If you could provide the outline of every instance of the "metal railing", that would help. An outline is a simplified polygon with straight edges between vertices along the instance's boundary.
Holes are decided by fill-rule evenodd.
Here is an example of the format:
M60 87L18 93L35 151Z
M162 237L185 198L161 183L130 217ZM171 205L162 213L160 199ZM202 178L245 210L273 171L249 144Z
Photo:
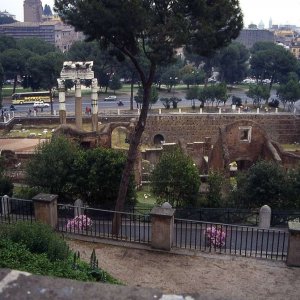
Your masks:
M144 215L106 210L82 207L77 207L69 205L58 204L58 225L57 230L61 232L84 235L92 237L106 238L140 243L150 243L151 231L150 219L148 215ZM120 226L118 234L113 234L112 230L113 224L113 220L115 216L120 217ZM74 221L74 213L76 210L80 211L89 219L83 218L81 224L78 223L78 219Z
M6 197L1 197L0 200L0 223L6 223L10 224L20 220L23 221L28 221L32 222L35 221L33 203L33 201L31 200L22 199Z
M227 224L213 223L195 221L191 220L175 219L174 226L174 234L173 245L174 247L198 250L206 252L211 252L243 256L264 258L269 259L282 260L286 260L288 241L288 231L276 229L259 229L256 227L231 225Z

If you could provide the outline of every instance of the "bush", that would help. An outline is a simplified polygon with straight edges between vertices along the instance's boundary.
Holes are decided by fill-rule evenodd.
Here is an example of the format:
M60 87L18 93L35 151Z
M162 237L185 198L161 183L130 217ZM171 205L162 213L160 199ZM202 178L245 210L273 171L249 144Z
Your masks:
M22 186L17 188L16 189L15 187L13 196L16 198L25 199L31 199L35 196L41 192L42 192L41 189L40 189L36 187Z
M48 258L46 253L33 253L27 248L25 244L20 243L16 243L8 239L0 239L0 268L6 268L15 269L32 273L38 275L43 275L60 277L79 280L86 281L98 281L90 272L90 268L87 263L80 261L77 264L75 269L73 263L73 256L70 254L66 260L62 261L52 261ZM106 278L111 280L115 283L118 281L107 275Z
M10 179L6 177L0 177L0 195L7 195L11 197L13 193L13 190L14 186Z
M7 239L11 240L12 242L19 243L23 244L30 252L35 253L45 253L50 261L60 260L64 260L69 254L69 250L67 244L48 226L37 222L32 224L27 222L17 222L16 224L6 227L0 234Z

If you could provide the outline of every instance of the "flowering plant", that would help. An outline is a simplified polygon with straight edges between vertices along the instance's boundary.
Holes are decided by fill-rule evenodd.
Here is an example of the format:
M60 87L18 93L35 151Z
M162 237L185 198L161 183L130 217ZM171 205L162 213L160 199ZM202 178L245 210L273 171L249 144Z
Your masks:
M85 215L80 215L68 221L67 225L67 229L78 230L85 230L89 228L92 224L93 223L91 219Z
M208 227L205 231L205 235L209 246L212 246L216 248L220 248L225 245L226 232L221 229L214 226L210 226L212 227Z

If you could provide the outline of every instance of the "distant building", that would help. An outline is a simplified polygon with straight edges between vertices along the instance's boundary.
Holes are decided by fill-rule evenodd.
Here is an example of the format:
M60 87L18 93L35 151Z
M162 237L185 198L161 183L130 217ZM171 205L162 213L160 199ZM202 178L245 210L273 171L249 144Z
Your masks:
M281 43L287 46L290 46L292 42L295 38L295 32L292 30L278 30L274 32L275 36L275 39L276 43Z
M24 8L24 22L41 22L42 20L43 9L41 0L24 0L23 6Z
M264 25L263 21L260 21L259 26L258 24L258 29L263 30L264 29Z
M238 42L242 44L247 48L251 48L256 42L264 41L262 42L275 42L274 34L273 32L268 30L252 29L245 29L241 30L240 34L236 40Z
M30 22L19 22L8 24L0 25L0 35L6 35L18 39L29 37L36 37L53 44L57 48L64 52L68 51L73 43L79 40L83 40L84 38L83 34L79 32L75 32L74 28L70 26L64 24L59 20L55 20L53 21L48 21L40 23Z

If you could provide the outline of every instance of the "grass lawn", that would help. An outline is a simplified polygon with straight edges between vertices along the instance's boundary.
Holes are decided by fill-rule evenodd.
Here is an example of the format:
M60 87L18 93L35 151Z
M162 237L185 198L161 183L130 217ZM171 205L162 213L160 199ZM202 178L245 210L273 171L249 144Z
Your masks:
M300 144L298 143L296 144L283 144L281 145L285 151L300 151Z

